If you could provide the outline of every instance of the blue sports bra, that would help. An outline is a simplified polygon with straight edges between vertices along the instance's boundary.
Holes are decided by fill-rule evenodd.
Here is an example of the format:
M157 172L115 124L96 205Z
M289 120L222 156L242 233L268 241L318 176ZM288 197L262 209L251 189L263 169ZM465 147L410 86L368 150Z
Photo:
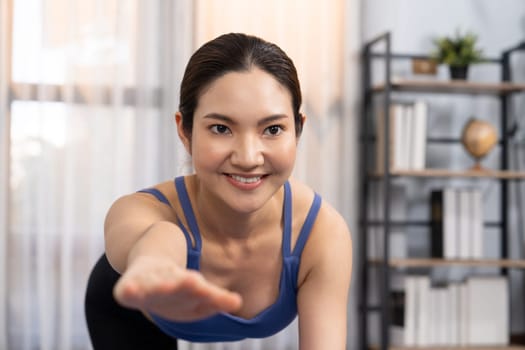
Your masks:
M237 341L246 338L263 338L271 336L283 329L293 321L297 314L297 284L301 253L305 245L321 205L321 197L316 193L311 207L299 235L293 251L291 251L292 211L292 202L290 185L287 181L284 185L284 204L283 209L284 219L284 228L282 246L282 255L283 261L279 287L279 294L275 303L271 305L251 319L247 319L226 313L219 313L211 317L196 321L188 322L177 322L165 319L156 315L151 315L157 326L163 331L173 337L193 342L210 342ZM175 184L178 195L190 232L180 222L178 223L186 238L188 250L187 261L187 268L199 270L202 241L183 177L176 177ZM138 191L150 193L162 202L169 205L169 202L161 192L153 188ZM192 234L196 245L193 246L190 234Z

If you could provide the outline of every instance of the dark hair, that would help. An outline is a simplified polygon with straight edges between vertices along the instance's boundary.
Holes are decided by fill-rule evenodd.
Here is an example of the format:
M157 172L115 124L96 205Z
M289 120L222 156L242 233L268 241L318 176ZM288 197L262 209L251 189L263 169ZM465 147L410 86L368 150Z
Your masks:
M288 89L292 97L292 105L293 109L296 135L299 136L302 130L301 116L299 110L302 100L299 82L296 69L292 61L283 50L276 45L254 36L237 33L231 33L222 35L208 42L199 48L191 57L185 70L181 85L179 110L182 115L182 127L187 136L191 136L193 126L194 112L197 106L198 99L204 89L216 79L230 72L248 71L254 66L270 74L281 84Z

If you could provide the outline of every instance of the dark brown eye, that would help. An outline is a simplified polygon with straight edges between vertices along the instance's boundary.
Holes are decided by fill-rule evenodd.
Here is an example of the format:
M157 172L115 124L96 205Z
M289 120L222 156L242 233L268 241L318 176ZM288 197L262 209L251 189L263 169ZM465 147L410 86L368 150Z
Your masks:
M213 133L220 134L226 134L230 133L230 131L228 127L224 125L220 124L214 124L216 125L212 125L210 129Z
M282 132L283 128L281 126L277 125L273 125L268 127L265 129L265 134L266 134L274 136L278 135Z

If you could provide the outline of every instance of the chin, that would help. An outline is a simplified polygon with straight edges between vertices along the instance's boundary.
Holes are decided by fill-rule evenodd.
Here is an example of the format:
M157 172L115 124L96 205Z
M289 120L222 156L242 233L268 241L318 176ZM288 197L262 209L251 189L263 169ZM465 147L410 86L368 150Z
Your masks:
M232 184L231 179L227 179L229 188L228 191L223 192L223 201L233 210L239 213L248 214L255 212L264 207L273 197L277 191L281 188L282 184L281 182L276 182L274 176L264 176L258 184Z

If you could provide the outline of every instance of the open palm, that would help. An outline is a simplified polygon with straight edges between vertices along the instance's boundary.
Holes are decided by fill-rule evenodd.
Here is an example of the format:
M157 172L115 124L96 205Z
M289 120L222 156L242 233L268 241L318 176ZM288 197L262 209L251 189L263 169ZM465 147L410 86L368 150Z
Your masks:
M153 257L142 257L129 266L114 288L115 299L124 306L155 314L164 318L176 321L193 321L211 316L219 312L233 312L239 308L242 301L239 295L217 286L207 281L199 272L182 268L170 260Z

